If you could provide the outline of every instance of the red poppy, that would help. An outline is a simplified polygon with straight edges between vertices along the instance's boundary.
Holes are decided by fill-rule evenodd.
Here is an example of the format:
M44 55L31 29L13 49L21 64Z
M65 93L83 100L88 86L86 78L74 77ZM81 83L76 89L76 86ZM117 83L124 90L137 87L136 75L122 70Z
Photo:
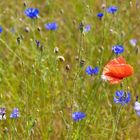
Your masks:
M126 62L124 58L120 56L120 57L114 59L108 62L105 66L103 70L102 78L107 80L111 83L109 84L116 84L120 83L122 79L132 75L134 71L132 66L128 64L126 64Z

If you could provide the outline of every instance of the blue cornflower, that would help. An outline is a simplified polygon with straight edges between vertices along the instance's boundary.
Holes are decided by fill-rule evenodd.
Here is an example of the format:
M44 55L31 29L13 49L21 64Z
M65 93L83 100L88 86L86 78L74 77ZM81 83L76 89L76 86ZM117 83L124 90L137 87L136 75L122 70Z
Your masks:
M85 118L86 115L82 112L74 112L72 115L73 120L76 121L83 120L81 119Z
M18 118L20 116L19 113L19 109L18 108L14 108L11 114L10 113L10 118Z
M32 18L37 18L39 13L39 10L36 8L29 8L24 11L24 12L29 18L34 19Z
M86 73L89 75L94 75L98 74L99 68L97 67L93 68L90 66L89 65L86 69Z
M97 17L101 20L104 15L103 13L99 13L98 12Z
M0 108L0 120L6 119L5 113L6 115L6 109L4 108Z
M130 102L131 98L131 96L130 92L125 92L122 90L118 90L115 92L114 101L117 105L118 104L124 105Z
M119 9L115 6L111 6L109 7L108 7L106 11L109 13L113 14Z
M50 22L52 23L45 24L45 28L48 30L57 30L58 26L56 22Z
M3 29L1 25L0 28L0 33L2 33Z
M89 32L91 30L91 26L90 25L86 25L83 30L84 33Z
M116 55L120 54L124 52L124 47L121 45L116 45L112 47L112 51L116 54L118 54Z

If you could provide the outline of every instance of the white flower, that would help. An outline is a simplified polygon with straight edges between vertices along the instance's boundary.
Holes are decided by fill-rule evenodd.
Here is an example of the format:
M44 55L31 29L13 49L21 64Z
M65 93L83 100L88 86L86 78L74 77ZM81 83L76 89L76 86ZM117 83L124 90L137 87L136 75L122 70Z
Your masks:
M105 75L101 75L101 79L105 81L107 81L108 80L106 76Z
M134 105L134 110L136 110L137 115L140 116L140 103L136 101Z
M133 39L129 40L130 44L134 47L137 45L137 39Z

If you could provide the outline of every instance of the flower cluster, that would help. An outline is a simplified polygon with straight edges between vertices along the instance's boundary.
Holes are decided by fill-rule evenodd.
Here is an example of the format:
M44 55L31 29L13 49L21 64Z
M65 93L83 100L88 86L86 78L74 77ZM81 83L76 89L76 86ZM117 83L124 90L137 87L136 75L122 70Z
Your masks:
M91 26L90 25L86 25L83 30L84 33L86 33L90 31L91 30Z
M123 53L124 51L124 47L121 45L116 45L112 47L112 51L117 55Z
M24 12L26 15L27 16L32 19L37 18L39 14L39 10L36 8L29 8L24 11Z
M117 105L118 104L124 105L129 103L131 99L131 95L130 92L125 92L122 90L118 90L115 92L114 101Z
M99 68L97 67L93 68L90 66L89 65L86 69L86 73L89 75L94 75L98 74L99 70Z
M101 20L104 15L103 13L99 13L98 12L97 17Z
M116 12L117 12L118 8L115 6L111 6L107 8L107 12L113 14Z
M10 113L10 118L18 118L20 116L19 113L19 109L18 108L14 108L11 114Z
M140 115L140 103L138 101L138 96L136 96L136 101L134 105L134 109L136 112L139 117Z
M130 42L130 43L134 48L137 44L138 40L136 39L132 39L128 41Z
M73 120L76 121L82 120L82 119L86 117L86 115L82 112L74 112L72 115Z
M137 100L134 105L134 109L136 112L139 117L140 115L140 104Z
M58 26L56 22L53 22L45 24L45 28L48 30L57 30Z
M0 108L0 120L6 119L5 113L6 115L6 109L4 108Z
M11 114L10 113L10 118L14 118L13 119L20 117L19 110L18 108L14 108ZM2 120L6 119L6 108L0 108L0 120Z
M112 84L116 84L120 83L123 79L132 75L134 71L132 66L126 63L125 59L121 56L111 60L104 66L103 70L102 77L107 80ZM115 93L113 100L115 104L119 104L123 106L127 104L131 101L131 93L128 91L121 90L117 90ZM36 8L27 8L24 12L25 15L31 19L36 19L39 15L39 10ZM72 114L72 116L71 116L74 121L79 121L85 118L86 116L86 114L82 112L78 111ZM99 68L97 67L87 66L85 72L89 75L97 75L99 72ZM117 55L119 55L123 53L124 52L124 48L122 45L118 44L112 47L112 52ZM56 31L58 28L58 26L57 22L50 22L46 24L45 25L45 29L51 31ZM80 23L79 28L82 34L87 33L91 30L91 25L89 24L85 25L82 23ZM14 119L20 117L19 109L18 108L14 108L11 113L10 116L10 118ZM106 11L107 13L114 14L118 11L118 7L114 6L111 6L106 9ZM6 109L4 108L0 108L0 120L6 119ZM140 115L140 103L137 101L136 100L134 107L135 110L138 115L139 117ZM134 47L137 45L137 41L136 39L132 39L128 42ZM100 12L98 14L97 12L96 18L100 20L104 17L104 13ZM57 60L64 61L65 61L65 58L61 56L57 56ZM40 46L40 42L39 40L35 40L36 46L38 47ZM2 33L3 29L0 25L0 33ZM58 48L55 48L55 52L58 53ZM71 69L68 66L70 65L67 65L67 69Z

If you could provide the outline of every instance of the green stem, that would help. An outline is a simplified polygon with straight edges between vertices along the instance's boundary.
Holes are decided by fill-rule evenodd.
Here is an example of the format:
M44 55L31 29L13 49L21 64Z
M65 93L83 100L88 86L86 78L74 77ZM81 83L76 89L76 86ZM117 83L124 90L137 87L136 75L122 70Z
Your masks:
M83 34L81 32L80 34L80 43L78 53L79 60L81 61L82 57L82 52L81 54L83 47L82 49L83 45L83 40L82 42L83 38Z
M4 40L0 38L0 42L4 44L7 49L12 53L22 62L21 58L19 58L21 57L17 55L9 46Z
M118 127L120 116L121 111L123 106L122 105L118 108L117 115L115 121L115 126L113 128L112 140L115 140L116 139L116 135L118 128Z

